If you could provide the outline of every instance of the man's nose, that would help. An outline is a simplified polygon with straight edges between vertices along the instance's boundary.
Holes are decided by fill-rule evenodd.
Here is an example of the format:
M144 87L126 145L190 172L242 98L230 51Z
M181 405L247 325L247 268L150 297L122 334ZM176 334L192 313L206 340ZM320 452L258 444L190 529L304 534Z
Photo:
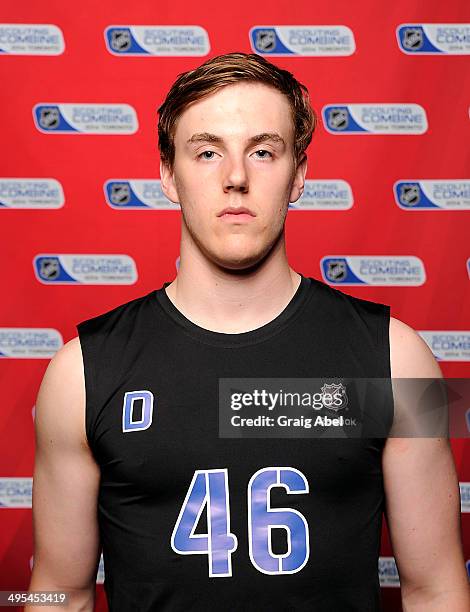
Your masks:
M244 193L248 191L248 176L244 161L242 159L228 158L226 160L225 173L223 182L223 186L225 193L231 190L240 191Z

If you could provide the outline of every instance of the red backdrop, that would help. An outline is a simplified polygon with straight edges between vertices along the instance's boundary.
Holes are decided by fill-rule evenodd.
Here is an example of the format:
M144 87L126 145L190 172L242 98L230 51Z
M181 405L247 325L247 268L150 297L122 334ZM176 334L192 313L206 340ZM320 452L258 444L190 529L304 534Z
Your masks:
M356 256L388 258L419 257L426 273L418 283L344 284L344 259L331 268L340 289L355 296L391 304L393 315L420 331L438 331L433 347L446 377L467 377L470 371L469 247L470 31L453 27L440 40L443 46L433 53L430 31L419 24L470 24L470 4L457 0L412 0L321 3L317 1L238 2L228 6L211 0L200 3L112 0L71 4L52 0L46 3L4 1L0 13L1 24L51 24L63 32L63 50L53 28L46 33L54 55L35 54L43 39L36 33L33 43L16 30L0 29L0 66L2 87L0 196L1 252L5 265L0 317L1 391L0 450L0 590L27 590L33 551L30 492L34 461L34 401L49 358L58 347L76 335L75 324L152 290L175 276L180 232L180 211L174 206L136 209L125 204L138 187L129 180L159 179L155 111L178 74L215 55L233 51L251 52L250 29L262 25L256 51L271 56L273 62L293 72L308 88L320 122L308 151L308 177L313 200L288 213L286 230L289 261L295 270L333 283L334 276L323 276L321 258ZM203 55L128 55L130 42L127 25L202 27L211 45ZM139 122L132 134L91 134L61 133L56 118L67 114L65 104L131 105ZM68 266L56 255L127 255L134 261L137 273L133 284L62 283L58 270ZM344 26L334 36L345 36L350 49L335 57L327 46L317 54L273 54L282 36L294 45L297 39L274 28L294 24L305 39L318 26ZM397 126L389 134L390 114L373 134L348 132L356 116L370 129L364 110L349 104L397 105L393 111L406 118L408 104L418 104L418 119L427 121L420 133L405 133ZM451 440L463 494L462 524L466 559L470 559L469 439ZM399 589L383 586L386 610L400 610ZM105 29L116 24L121 31L113 37L114 53L105 42ZM392 554L385 527L381 553L385 565ZM105 184L112 179L119 183L111 194L111 204L105 200ZM97 584L97 610L106 609L102 584ZM455 350L439 354L443 339L452 341ZM46 254L49 259L40 270L34 257ZM397 582L384 565L383 582ZM440 199L437 181L445 181L446 196ZM411 24L401 43L399 25ZM48 107L43 115L32 113L37 104ZM345 186L350 190L345 203L338 205ZM37 352L37 342L49 345L45 353ZM28 330L49 330L33 337ZM41 185L36 179L50 179Z

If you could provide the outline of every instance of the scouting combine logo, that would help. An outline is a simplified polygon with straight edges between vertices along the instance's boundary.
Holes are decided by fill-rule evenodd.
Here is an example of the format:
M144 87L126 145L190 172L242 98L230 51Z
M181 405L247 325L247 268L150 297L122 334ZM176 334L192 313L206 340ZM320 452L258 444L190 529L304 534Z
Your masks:
M418 331L420 335L432 351L436 359L443 361L466 361L470 362L470 331Z
M0 178L0 209L5 208L38 209L52 209L61 208L64 204L64 195L62 186L56 179L4 178Z
M253 51L259 54L277 56L289 55L304 56L345 56L353 54L356 47L353 33L351 29L343 25L331 26L319 26L304 25L300 26L255 26L250 29L249 34L250 43Z
M153 179L115 179L107 181L104 185L104 191L107 204L115 209L119 209L148 210L152 209L165 210L180 210L179 204L175 204L166 198L161 189L161 181Z
M125 26L110 26L105 29L105 40L108 51L114 55L143 56L206 56L210 50L209 38L206 30L199 26L159 26L127 25Z
M37 280L45 284L76 284L99 285L123 285L134 284L137 280L137 272L134 260L129 255L103 255L65 254L53 255L38 255L34 257L33 264Z
M61 29L57 25L31 24L0 24L0 54L19 55L59 55L63 53L65 48L63 36Z
M307 179L305 182L304 191L301 197L295 202L289 204L289 210L345 210L353 207L353 196L351 186L346 181L338 179L337 180L317 181Z
M425 111L420 105L412 103L408 104L379 104L368 103L364 104L344 104L326 105L322 110L323 120L326 130L333 134L382 134L386 135L407 134L419 135L426 132L428 125Z
M396 204L401 208L407 210L470 210L470 180L416 180L402 181L404 180L394 183L394 192Z
M33 119L38 130L44 133L79 134L134 134L138 128L138 122L136 113L133 107L127 104L88 104L59 103L57 104L36 104L33 109Z
M421 285L425 282L426 278L423 262L416 256L326 256L321 259L320 266L324 281L336 285L365 285L388 286L414 286Z
M58 330L51 328L0 328L0 358L20 358L31 359L29 358L51 359L54 355L63 345L63 340L62 336Z
M398 27L396 32L399 48L404 53L412 55L420 54L424 55L431 54L464 55L470 54L470 24L403 24Z

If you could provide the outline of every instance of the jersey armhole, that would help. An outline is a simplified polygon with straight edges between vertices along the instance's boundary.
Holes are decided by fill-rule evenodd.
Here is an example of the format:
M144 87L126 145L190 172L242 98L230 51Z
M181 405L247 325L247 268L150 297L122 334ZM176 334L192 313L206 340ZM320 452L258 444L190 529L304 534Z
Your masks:
M379 346L384 353L383 368L383 376L389 378L391 377L390 346L389 330L390 322L390 306L386 304L383 304L382 314L380 323L379 338Z
M387 437L392 427L395 415L393 390L391 376L391 364L390 341L389 331L390 323L390 315L391 307L387 304L383 304L382 313L380 324L379 336L380 340L380 346L382 351L383 359L382 375L384 380L384 384L385 400L388 407L387 413L388 417L387 422Z
M95 397L96 389L95 373L91 364L95 363L93 347L86 325L86 320L76 325L78 332L81 348L84 372L85 386L85 429L87 442L94 455L93 438L94 419L95 413L92 398Z

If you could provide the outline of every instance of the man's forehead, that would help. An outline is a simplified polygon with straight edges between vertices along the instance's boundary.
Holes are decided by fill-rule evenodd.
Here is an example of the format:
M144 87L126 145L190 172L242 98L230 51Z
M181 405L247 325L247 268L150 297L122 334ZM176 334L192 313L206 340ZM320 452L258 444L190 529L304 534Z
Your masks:
M219 87L214 91L206 93L199 100L195 100L193 104L204 103L209 103L213 102L218 103L219 100L224 99L230 101L236 99L246 100L248 98L257 98L262 99L268 97L273 98L278 97L280 101L284 100L287 104L287 98L281 91L272 85L256 81L242 80L237 82L225 84Z
M222 139L234 138L267 140L267 134L271 135L271 140L285 141L290 138L293 126L291 109L287 97L276 89L259 83L241 83L233 85L229 85L190 104L183 110L176 123L178 136L186 143L190 140L195 141L204 139L216 142L217 138ZM207 138L208 133L216 138Z

